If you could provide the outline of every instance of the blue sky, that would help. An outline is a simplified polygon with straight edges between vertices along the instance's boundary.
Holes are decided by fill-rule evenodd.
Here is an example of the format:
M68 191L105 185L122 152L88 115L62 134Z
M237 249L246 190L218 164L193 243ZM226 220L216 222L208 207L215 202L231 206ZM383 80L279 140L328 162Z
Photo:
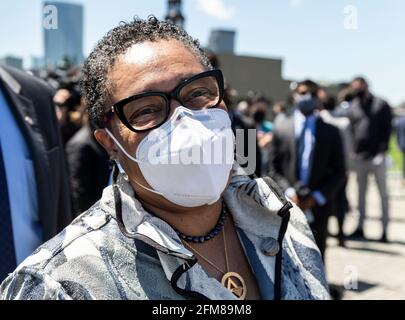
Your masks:
M210 30L216 28L237 29L236 53L259 56L284 58L283 76L288 79L300 79L308 77L325 81L343 81L359 74L365 75L370 81L373 90L395 105L405 100L405 1L401 0L248 0L183 0L183 10L186 17L186 29L193 36L199 38L202 44L207 44ZM7 54L13 54L28 59L31 55L42 56L41 0L1 0L0 5L0 57ZM150 13L162 18L166 11L166 0L65 0L69 2L83 4L85 8L85 28L84 41L85 55L89 52L96 42L111 28L123 20L128 20L136 14L145 19ZM349 4L357 8L358 28L353 31L343 27L348 15L344 10Z

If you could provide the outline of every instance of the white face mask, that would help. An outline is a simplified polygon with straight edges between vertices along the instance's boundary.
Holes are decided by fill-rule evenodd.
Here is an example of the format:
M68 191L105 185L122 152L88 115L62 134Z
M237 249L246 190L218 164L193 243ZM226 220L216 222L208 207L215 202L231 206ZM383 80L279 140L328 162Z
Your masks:
M126 156L137 163L145 179L153 189L148 188L135 181L141 187L162 196L171 202L186 207L194 207L214 203L219 199L227 184L234 159L234 147L235 139L231 127L231 121L226 111L216 108L195 111L179 106L169 120L161 126L151 131L140 143L137 149L135 157L128 153L107 128L106 131Z

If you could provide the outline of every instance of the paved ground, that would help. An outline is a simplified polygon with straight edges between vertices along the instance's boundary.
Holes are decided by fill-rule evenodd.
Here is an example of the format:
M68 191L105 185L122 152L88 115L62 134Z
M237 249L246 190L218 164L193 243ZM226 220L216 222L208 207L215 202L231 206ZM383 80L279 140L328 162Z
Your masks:
M380 202L377 189L374 180L370 176L369 185L369 191L367 199L367 218L365 228L365 232L370 241L347 241L347 248L338 247L336 239L331 237L328 241L329 246L326 255L326 269L329 282L345 287L343 299L405 299L405 186L398 175L390 174L388 181L390 197L391 223L389 227L388 236L390 243L384 244L375 240L381 236L380 209ZM353 209L351 213L347 215L345 230L346 234L350 234L357 225L358 218L355 175L350 178L348 189L350 203ZM335 218L331 218L329 231L334 234L337 229L337 223Z

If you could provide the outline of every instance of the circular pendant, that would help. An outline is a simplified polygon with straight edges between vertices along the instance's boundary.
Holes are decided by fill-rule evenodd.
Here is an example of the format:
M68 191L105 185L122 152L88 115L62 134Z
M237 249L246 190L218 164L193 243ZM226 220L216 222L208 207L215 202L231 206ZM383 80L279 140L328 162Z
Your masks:
M237 297L241 300L245 299L247 292L247 288L244 280L238 273L232 272L227 272L222 278L221 283Z

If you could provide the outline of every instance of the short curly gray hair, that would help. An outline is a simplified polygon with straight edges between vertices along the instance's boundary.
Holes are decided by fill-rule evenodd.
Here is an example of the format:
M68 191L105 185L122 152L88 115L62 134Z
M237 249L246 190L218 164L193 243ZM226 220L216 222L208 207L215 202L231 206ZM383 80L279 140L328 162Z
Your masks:
M102 128L104 125L102 118L110 98L111 89L108 84L107 77L108 73L113 66L118 56L126 52L132 45L147 41L170 40L178 40L195 55L202 65L208 69L212 69L211 65L204 51L201 47L198 40L192 38L185 30L178 26L165 21L158 20L155 16L151 15L145 20L135 17L133 21L127 22L122 22L116 27L109 31L97 44L86 60L83 69L80 83L83 96L86 102L90 122L97 128Z

